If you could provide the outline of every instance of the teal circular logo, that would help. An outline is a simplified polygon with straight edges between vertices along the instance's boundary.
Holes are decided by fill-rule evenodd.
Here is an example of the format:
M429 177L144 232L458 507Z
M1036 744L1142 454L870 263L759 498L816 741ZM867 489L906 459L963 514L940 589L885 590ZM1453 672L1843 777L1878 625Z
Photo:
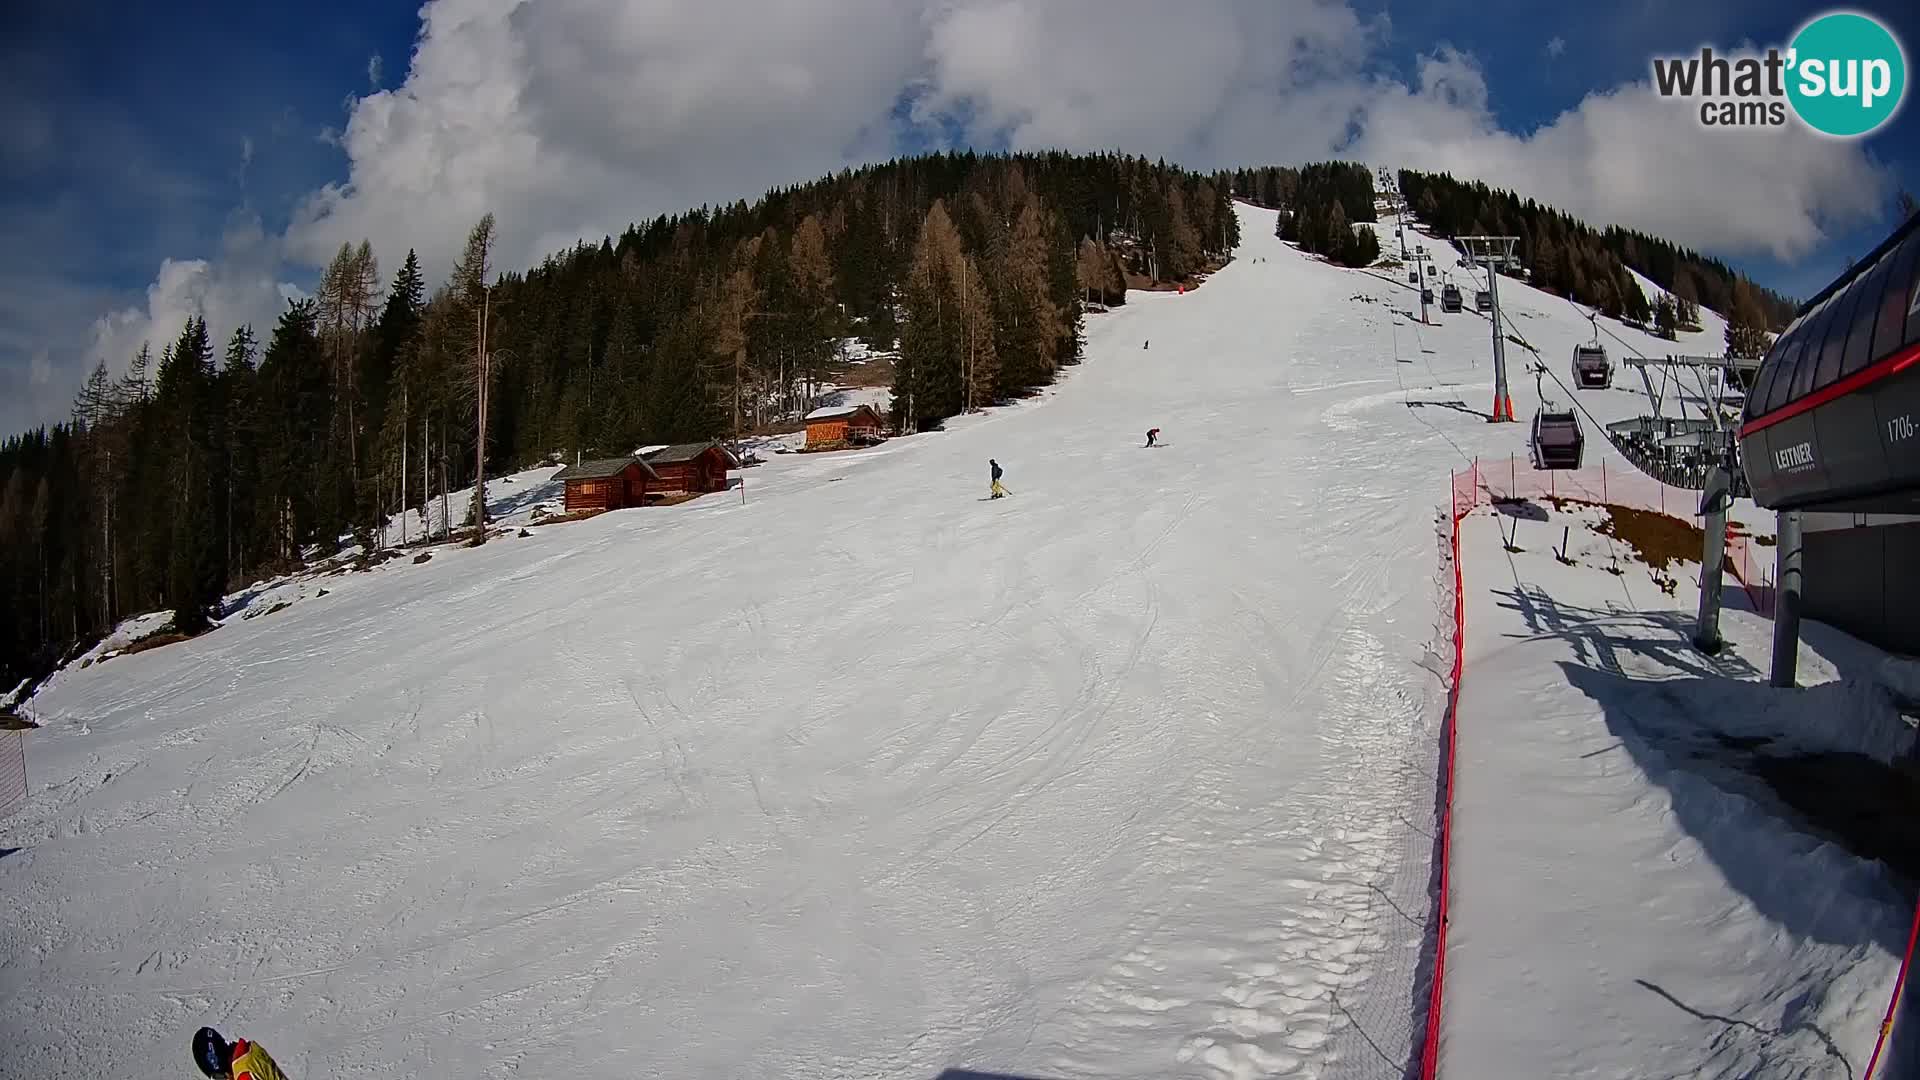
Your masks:
M1831 136L1850 138L1868 134L1886 123L1894 115L1904 95L1906 67L1903 49L1893 35L1874 18L1851 12L1837 12L1818 17L1802 28L1789 45L1787 95L1798 117L1815 130Z

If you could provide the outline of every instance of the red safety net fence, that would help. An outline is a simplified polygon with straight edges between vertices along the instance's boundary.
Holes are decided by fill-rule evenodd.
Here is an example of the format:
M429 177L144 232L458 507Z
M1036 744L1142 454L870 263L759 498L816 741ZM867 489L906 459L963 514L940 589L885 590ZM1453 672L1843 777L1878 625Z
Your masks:
M1438 830L1440 839L1439 895L1434 923L1435 951L1427 1004L1419 1075L1424 1080L1434 1080L1437 1074L1440 1029L1443 1012L1451 885L1450 875L1452 810L1457 739L1456 735L1459 693L1463 674L1464 638L1464 596L1459 554L1459 521L1482 501L1478 460L1469 471L1453 474L1451 482L1450 553L1453 595L1452 662L1443 722Z
M1435 924L1436 950L1425 1020L1420 1080L1436 1080L1444 1002L1448 927L1450 923L1452 795L1454 787L1459 693L1464 667L1464 594L1459 558L1459 522L1477 507L1510 500L1564 500L1649 510L1698 521L1701 492L1668 486L1640 472L1600 466L1577 470L1536 470L1516 456L1505 461L1476 459L1469 468L1451 475L1451 548L1454 594L1453 662L1443 732L1439 834L1440 848L1439 894ZM1744 586L1756 609L1764 611L1772 590L1757 588L1751 537L1730 525L1727 540L1727 567Z

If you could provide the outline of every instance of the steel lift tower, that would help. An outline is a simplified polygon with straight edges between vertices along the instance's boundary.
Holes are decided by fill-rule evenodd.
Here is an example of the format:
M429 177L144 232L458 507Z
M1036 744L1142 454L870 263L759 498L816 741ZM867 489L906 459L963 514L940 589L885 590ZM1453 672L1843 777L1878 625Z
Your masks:
M1453 239L1464 247L1470 258L1484 266L1487 274L1491 303L1490 319L1492 330L1493 362L1495 378L1494 393L1490 421L1495 422L1514 422L1514 418L1507 376L1496 268L1514 264L1514 249L1520 238L1512 236L1462 236Z

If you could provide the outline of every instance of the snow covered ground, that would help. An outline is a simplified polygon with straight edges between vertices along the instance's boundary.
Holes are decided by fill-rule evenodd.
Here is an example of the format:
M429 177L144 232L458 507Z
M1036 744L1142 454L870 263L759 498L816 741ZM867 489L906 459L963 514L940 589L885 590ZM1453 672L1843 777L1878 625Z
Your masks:
M1046 395L867 450L773 457L749 472L751 495L609 514L321 580L330 592L186 642L61 674L32 701L31 804L1 825L0 890L0 1033L19 1072L58 1077L80 1060L114 1075L177 1067L198 1024L261 1039L295 1075L930 1077L951 1066L1037 1077L1399 1076L1414 1046L1437 750L1436 520L1452 469L1524 449L1523 425L1488 425L1487 322L1469 313L1418 327L1404 277L1329 267L1276 241L1271 213L1242 207L1243 257L1189 293L1144 293L1088 323L1088 359ZM1569 303L1501 283L1517 326L1559 369L1590 327ZM1581 397L1603 421L1639 412L1645 402L1624 381ZM1011 499L986 500L988 457L1004 465ZM1665 1064L1623 1047L1615 1070L1641 1076ZM1533 388L1515 363L1515 412L1531 415ZM1650 351L1676 347L1614 325Z
M1849 852L1775 791L1783 764L1811 754L1858 754L1884 763L1912 750L1913 732L1876 688L1873 670L1845 670L1872 651L1822 628L1829 655L1802 643L1799 692L1766 688L1771 624L1736 605L1722 618L1728 649L1710 660L1691 647L1698 563L1674 564L1677 597L1661 590L1647 566L1624 560L1620 543L1593 530L1597 510L1532 503L1517 508L1476 510L1460 525L1468 641L1459 710L1447 998L1439 1064L1446 1076L1595 1076L1782 1077L1860 1075L1906 940L1910 902L1879 863ZM1568 566L1555 557L1566 526Z

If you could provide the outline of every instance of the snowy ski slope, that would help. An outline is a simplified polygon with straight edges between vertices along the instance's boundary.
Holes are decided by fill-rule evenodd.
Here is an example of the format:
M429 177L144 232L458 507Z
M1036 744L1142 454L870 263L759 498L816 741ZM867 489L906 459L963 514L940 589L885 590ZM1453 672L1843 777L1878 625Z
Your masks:
M1596 511L1535 504L1526 522L1483 507L1461 521L1467 636L1459 722L1446 1005L1439 1060L1442 1076L1680 1076L1706 1078L1858 1076L1867 1062L1912 920L1911 900L1884 866L1806 828L1804 819L1764 780L1757 754L1849 753L1890 760L1912 753L1913 729L1873 687L1874 650L1812 623L1801 649L1800 692L1772 690L1765 683L1773 624L1735 602L1721 617L1727 648L1711 659L1690 647L1698 564L1676 566L1677 596L1664 596L1640 565L1617 577L1605 571L1617 543L1591 530ZM1553 557L1565 527L1571 567Z
M1273 238L1273 214L1242 206L1243 257L1188 294L1144 294L1088 323L1088 359L1048 395L866 451L776 458L749 472L749 494L604 516L326 580L329 593L181 644L62 674L32 702L31 805L0 826L0 969L0 1038L20 1075L69 1076L80 1060L116 1076L183 1067L190 1032L204 1022L263 1041L295 1076L508 1076L932 1077L949 1065L1045 1077L1397 1075L1410 1049L1434 762L1434 518L1451 470L1480 455L1524 454L1524 425L1488 425L1487 322L1469 313L1416 328L1405 281L1311 261ZM1518 327L1560 369L1589 326L1566 302L1502 283ZM1637 391L1582 394L1604 420L1640 411ZM1006 466L1011 499L985 501L989 456ZM1530 417L1534 392L1515 355L1514 408ZM1614 326L1649 351L1674 347ZM1169 445L1140 448L1151 425Z

